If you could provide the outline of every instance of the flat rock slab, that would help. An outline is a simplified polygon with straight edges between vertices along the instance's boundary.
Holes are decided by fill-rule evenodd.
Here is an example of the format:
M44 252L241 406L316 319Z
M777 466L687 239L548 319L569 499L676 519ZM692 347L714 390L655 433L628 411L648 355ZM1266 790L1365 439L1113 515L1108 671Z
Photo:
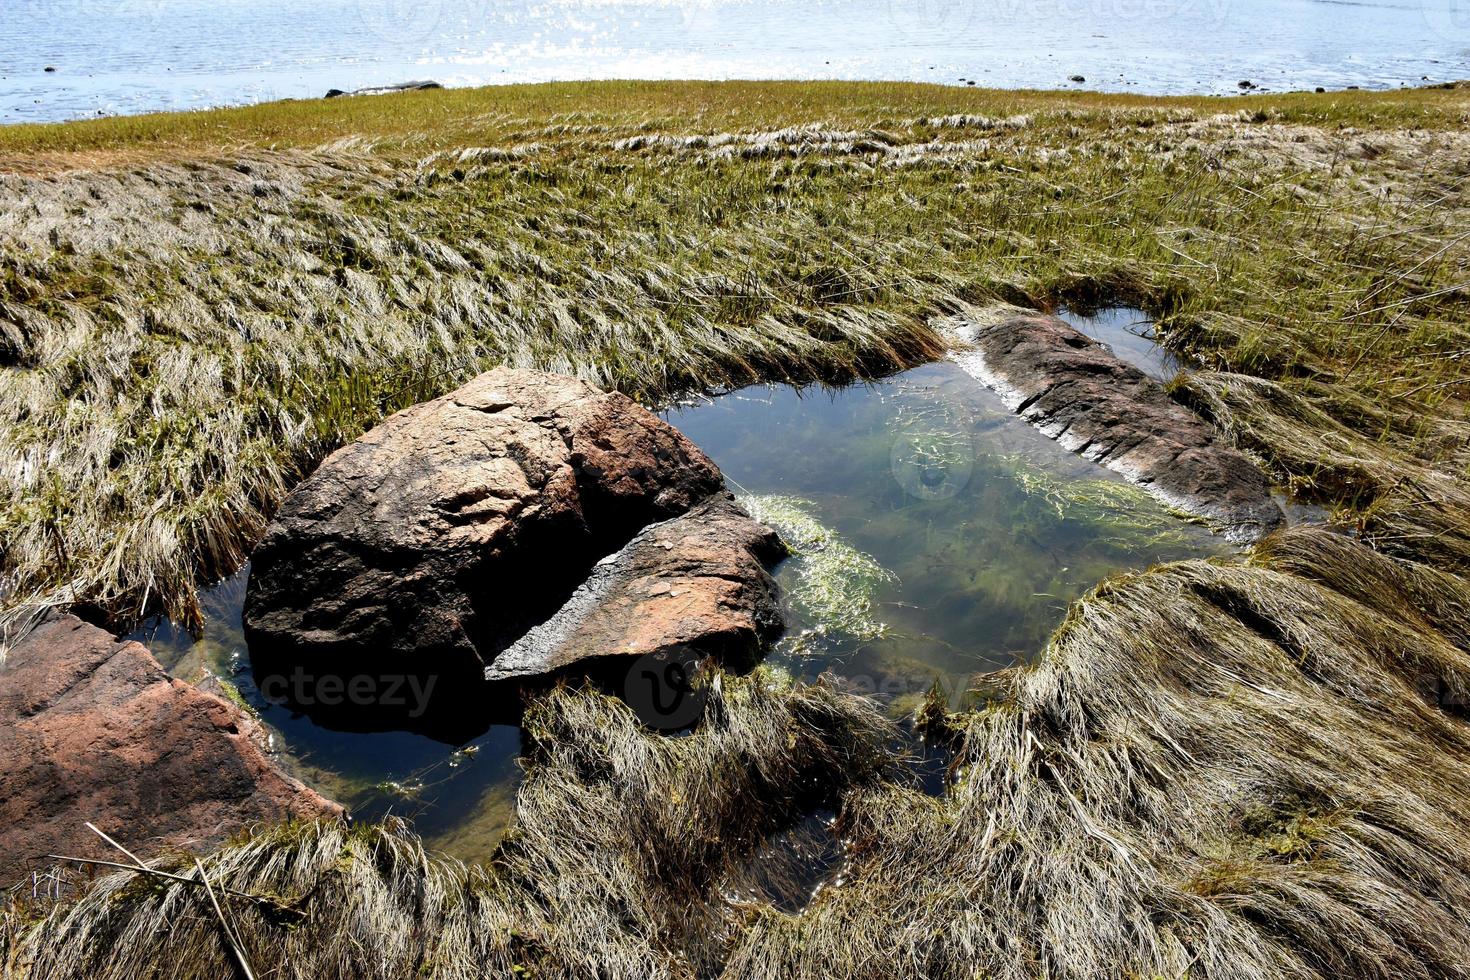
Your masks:
M257 822L338 817L344 810L284 773L263 750L266 735L255 720L231 703L168 676L148 650L138 643L119 641L106 632L67 615L44 623L11 649L0 668L0 884L17 880L31 869L53 864L44 857L51 853L116 860L119 856L83 826L88 820L145 858L171 848L204 849Z
M605 392L573 378L533 371L495 369L448 395L400 412L331 457L290 495L253 556L244 617L253 659L320 669L383 672L395 669L439 677L441 691L464 682L547 673L585 658L625 654L663 643L728 648L769 634L776 586L764 567L779 554L772 534L736 508L715 465L677 430L621 394ZM639 546L647 528L683 517L674 548ZM645 593L660 580L687 601L676 608Z
M598 563L560 610L500 653L484 672L490 681L548 673L574 663L610 656L636 656L686 647L735 659L754 651L780 631L781 617L768 567L786 553L775 531L751 519L726 495L721 495L674 519L648 527L623 548Z
M1067 449L1106 466L1146 489L1173 508L1217 522L1230 537L1251 541L1281 525L1285 517L1271 496L1269 479L1250 459L1223 441L1208 423L1172 399L1162 385L1112 353L1111 349L1055 317L1038 314L1006 316L988 322L958 318L948 323L954 335L969 346L951 355L964 369L998 392L1008 407Z
M330 89L323 98L329 99L342 97L389 94L401 92L414 91L435 90L443 88L442 84L431 80L419 80L380 86L369 87L352 90Z

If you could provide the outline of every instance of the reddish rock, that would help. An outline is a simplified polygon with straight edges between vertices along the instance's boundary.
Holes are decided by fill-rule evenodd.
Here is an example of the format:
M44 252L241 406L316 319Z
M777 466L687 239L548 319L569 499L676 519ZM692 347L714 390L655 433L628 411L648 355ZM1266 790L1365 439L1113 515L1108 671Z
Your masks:
M751 657L782 628L775 585L766 568L786 552L775 532L747 516L727 495L719 495L678 518L649 527L618 552L599 563L558 612L500 653L486 670L486 678L496 680L547 673L573 663L608 656L636 656L684 647L734 660Z
M48 865L47 853L115 859L119 856L83 826L88 820L144 858L170 848L204 849L253 823L340 816L343 809L283 773L262 749L264 734L259 724L233 704L169 677L147 649L68 616L45 622L10 650L0 669L0 882L14 881L33 868Z
M1271 496L1268 478L1251 460L1221 439L1207 422L1171 398L1163 386L1112 353L1106 345L1091 338L1056 317L1037 314L1009 316L989 322L955 321L955 333L971 347L952 355L961 366L997 391L1010 408L1063 446L1120 473L1175 508L1218 522L1233 537L1252 541L1284 522L1284 515Z
M420 670L469 676L481 672L498 648L554 611L600 557L620 547L645 525L675 516L724 486L715 465L682 435L623 395L603 392L574 378L497 368L452 393L400 412L332 456L290 495L253 555L244 619L253 651L284 647L291 662L361 664L364 658L385 659Z

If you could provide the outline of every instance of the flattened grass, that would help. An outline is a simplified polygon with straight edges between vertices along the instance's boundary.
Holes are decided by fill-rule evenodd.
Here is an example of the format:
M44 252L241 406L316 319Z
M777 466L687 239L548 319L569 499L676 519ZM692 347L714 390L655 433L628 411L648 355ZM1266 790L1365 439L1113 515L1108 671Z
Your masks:
M121 620L154 601L187 615L193 579L236 562L280 494L320 454L385 413L500 360L572 371L653 401L689 387L882 370L935 351L927 317L989 300L1079 306L1123 299L1159 315L1168 343L1202 368L1178 392L1302 493L1340 504L1362 540L1301 528L1264 544L1249 561L1187 562L1107 583L1078 603L1037 663L997 678L989 707L934 723L958 752L951 787L937 800L895 778L875 709L825 691L721 678L704 729L682 740L639 732L627 710L591 692L560 692L528 714L535 745L512 834L486 873L431 859L393 828L273 830L210 859L236 886L315 896L306 927L245 922L251 954L311 974L467 976L519 968L545 975L792 977L987 976L1470 977L1470 771L1464 705L1470 689L1470 505L1463 489L1467 146L1464 92L1262 97L1225 103L862 86L628 86L453 92L0 135L25 152L104 154L124 170L3 180L0 329L10 362L0 400L0 528L11 611L26 599L89 600ZM33 976L219 975L227 954L192 893L110 880L33 929L7 916L0 937ZM725 894L740 859L824 793L838 794L846 860L839 878L795 914ZM249 147L251 128L310 146L357 131L386 141L305 153ZM577 94L580 115L532 117L532 107ZM127 157L152 141L168 163Z
M760 675L716 680L708 694L704 724L687 738L668 738L644 729L626 704L588 689L560 688L527 713L528 776L518 796L516 825L486 865L473 867L431 856L404 826L289 825L262 830L220 850L205 861L212 882L272 897L304 914L286 917L252 904L231 904L232 923L259 974L284 977L463 978L495 976L674 978L708 975L716 967L724 936L739 928L744 911L717 898L760 844L847 785L892 775L891 726L863 699L817 687L796 688ZM232 965L199 888L130 874L107 876L78 902L46 910L39 923L12 936L20 977L99 980L230 975ZM164 869L193 876L190 859L165 860Z
M214 880L299 907L300 921L281 922L244 905L234 919L256 968L285 976L473 978L485 975L788 978L1191 976L1201 978L1470 978L1470 724L1470 584L1457 575L1375 553L1364 543L1322 528L1295 528L1265 542L1252 560L1189 561L1110 581L1077 603L1037 663L999 675L984 708L929 720L929 733L954 747L949 784L938 798L918 791L891 755L894 732L866 700L756 676L714 680L703 726L677 739L642 730L627 707L591 690L557 689L528 713L528 776L517 800L517 826L483 869L433 857L402 827L281 827L223 847L204 862ZM76 901L9 924L16 980L222 975L230 955L196 888L109 875ZM835 874L804 907L785 910L736 888L782 830L818 806L835 806L842 854Z
M1116 109L1182 109L1200 112L1279 112L1290 122L1373 127L1454 128L1464 123L1466 91L1435 88L1381 92L1288 93L1227 99L1016 90L1003 91L896 82L687 81L588 81L408 92L365 98L287 101L200 112L131 115L59 124L31 124L0 127L0 165L19 170L129 161L243 149L313 148L351 136L415 153L461 146L498 144L555 123L572 132L596 126L696 133L836 123L886 124L920 116L1000 115L1075 108L1085 115Z

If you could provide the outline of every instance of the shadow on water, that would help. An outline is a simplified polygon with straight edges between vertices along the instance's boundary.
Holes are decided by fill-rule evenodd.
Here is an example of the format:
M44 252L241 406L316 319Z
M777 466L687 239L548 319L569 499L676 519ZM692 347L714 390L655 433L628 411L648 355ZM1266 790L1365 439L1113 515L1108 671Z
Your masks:
M1074 599L1108 575L1165 561L1226 552L1226 543L1094 464L1066 452L1009 413L995 396L953 364L939 362L867 384L802 392L786 385L758 386L670 408L664 416L708 452L755 513L778 528L797 553L778 568L789 627L767 661L804 680L822 677L873 697L904 726L933 690L954 706L989 673L1034 657ZM247 571L206 592L207 628L197 640L163 622L138 633L170 671L188 681L216 678L266 723L289 765L305 781L369 819L388 813L410 816L430 845L467 860L484 860L510 820L519 776L521 688L453 685L426 698L427 713L404 732L403 710L348 713L306 703L287 686L263 690L270 675L253 666L240 623ZM841 869L829 816L815 812L761 849L750 873L729 888L796 908ZM1150 344L1139 312L1118 310L1071 321L1155 375L1166 378L1177 367ZM909 738L914 786L932 794L944 791L945 752ZM615 665L597 680L616 693L621 665Z
M350 807L357 818L372 819L391 814L412 817L418 830L428 839L461 855L487 854L509 819L519 771L515 763L522 745L517 711L507 704L502 721L477 723L478 731L455 746L420 732L371 730L371 718L328 710L326 716L294 703L289 675L284 686L263 691L250 661L241 621L249 568L205 591L206 628L199 639L165 621L152 622L129 638L146 643L172 675L223 693L255 714L265 725L288 770L313 787Z

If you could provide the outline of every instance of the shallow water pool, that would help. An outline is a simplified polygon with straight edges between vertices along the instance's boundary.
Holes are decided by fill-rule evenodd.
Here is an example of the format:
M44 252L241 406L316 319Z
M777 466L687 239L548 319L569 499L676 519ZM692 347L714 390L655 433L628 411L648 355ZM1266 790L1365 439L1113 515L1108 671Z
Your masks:
M735 492L782 533L797 553L777 570L790 627L768 660L803 678L834 672L896 714L914 708L937 681L955 702L978 674L1035 657L1073 599L1108 575L1162 561L1226 552L1228 544L1102 468L1062 450L1007 411L998 398L953 364L936 362L872 383L834 389L757 386L673 407L662 413L717 461ZM510 820L521 744L518 726L496 723L467 746L455 747L407 732L338 732L264 698L254 684L240 622L248 570L207 591L205 633L198 640L161 622L137 634L175 675L196 682L206 678L259 713L295 774L367 819L390 813L411 817L430 845L470 861L486 857ZM1121 347L1107 331L1123 331L1137 343L1128 356L1173 371L1150 346L1135 310L1074 323Z
M751 388L668 412L665 416L711 455L754 512L778 528L799 553L777 572L785 593L790 628L772 659L805 677L832 670L886 702L906 708L938 680L956 694L977 674L1021 662L1039 651L1073 599L1111 573L1226 550L1222 539L1187 521L1102 467L1066 452L1009 413L995 396L955 365L936 362L872 384L803 393L786 386Z

